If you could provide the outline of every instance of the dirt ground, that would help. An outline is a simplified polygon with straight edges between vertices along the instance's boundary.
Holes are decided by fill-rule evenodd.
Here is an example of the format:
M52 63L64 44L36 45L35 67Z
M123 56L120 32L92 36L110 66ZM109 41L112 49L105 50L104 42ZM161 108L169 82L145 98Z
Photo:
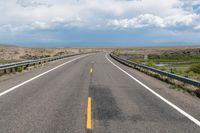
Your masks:
M67 54L72 54L86 52L98 51L98 49L90 48L33 48L23 47L8 45L0 45L0 60L9 61L15 61L31 59L35 59L44 57L48 57L53 56Z

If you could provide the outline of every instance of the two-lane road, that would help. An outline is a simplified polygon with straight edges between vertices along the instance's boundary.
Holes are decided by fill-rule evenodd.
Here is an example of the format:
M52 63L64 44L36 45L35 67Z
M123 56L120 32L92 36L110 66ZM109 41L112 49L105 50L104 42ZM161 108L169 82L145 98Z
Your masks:
M43 71L35 70L35 74L32 78L29 72L20 75L20 78L24 80L23 82L16 76L12 77L8 80L4 80L0 82L0 87L1 93L5 92L6 90L13 89L0 96L0 133L71 133L82 133L87 132L87 122L90 122L92 128L89 132L98 133L132 133L136 132L147 133L200 133L200 128L197 123L195 123L149 91L143 86L128 76L111 63L112 62L132 75L137 77L157 92L189 114L193 116L196 120L200 119L200 104L199 99L191 98L193 102L187 101L183 102L185 99L171 95L171 91L178 93L174 90L166 91L168 89L163 89L162 83L148 76L147 77L126 67L110 58L111 57L106 58L104 53L98 53L85 56L79 56L67 59L66 58L65 64L61 63L47 70L43 68ZM91 98L91 108L88 115L88 97ZM12 81L17 83L12 85ZM157 81L159 83L154 83L153 81ZM185 96L189 98L191 96Z

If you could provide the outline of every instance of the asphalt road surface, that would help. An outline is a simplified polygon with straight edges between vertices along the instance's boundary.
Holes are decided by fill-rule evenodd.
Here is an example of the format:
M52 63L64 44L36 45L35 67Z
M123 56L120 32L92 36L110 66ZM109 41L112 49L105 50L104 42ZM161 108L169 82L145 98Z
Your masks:
M112 59L104 53L77 56L50 63L42 67L14 75L1 77L0 80L0 133L84 133L88 132L95 133L200 133L200 127L199 123L200 117L200 100L197 98L176 90L170 89L169 85L123 65Z

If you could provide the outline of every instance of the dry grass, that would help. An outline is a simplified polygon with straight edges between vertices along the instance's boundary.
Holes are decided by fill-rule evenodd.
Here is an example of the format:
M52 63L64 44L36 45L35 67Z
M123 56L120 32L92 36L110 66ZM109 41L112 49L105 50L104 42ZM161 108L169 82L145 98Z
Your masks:
M9 45L0 45L0 64L3 63L18 61L22 60L33 59L39 58L52 56L64 54L72 54L84 52L90 52L98 50L99 49L91 48L35 48L21 47Z
M198 49L200 49L200 46L161 46L163 47L159 46L161 47L135 47L123 48L119 48L120 53L123 54L138 54L145 55L152 54L156 54L160 55L158 54L168 53L181 52L179 51L193 50L191 51Z

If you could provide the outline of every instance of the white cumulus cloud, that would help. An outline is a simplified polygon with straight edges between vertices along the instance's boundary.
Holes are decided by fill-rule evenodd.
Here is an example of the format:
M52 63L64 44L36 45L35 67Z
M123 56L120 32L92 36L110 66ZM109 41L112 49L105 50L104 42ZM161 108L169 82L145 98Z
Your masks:
M32 7L45 6L50 7L53 5L46 3L44 3L33 0L17 0L16 3L17 4L21 5L23 7Z
M161 27L159 28L173 27L186 26L195 25L195 24L199 18L199 16L195 14L183 15L177 15L165 17L161 17L150 14L143 14L145 15L140 15L136 17L134 17L130 19L119 19L109 20L109 21L107 25L122 28L133 28L150 27Z
M169 0L165 1L161 0L8 0L4 1L0 1L0 16L2 16L0 20L0 28L5 30L6 24L9 29L19 29L24 31L37 30L42 30L53 29L63 27L67 28L72 27L84 28L91 29L104 29L116 27L123 28L138 28L147 27L170 28L175 28L180 26L185 27L191 26L192 29L197 26L200 22L199 14L192 10L194 5L198 4L197 0ZM18 28L20 27L30 27L28 28Z

